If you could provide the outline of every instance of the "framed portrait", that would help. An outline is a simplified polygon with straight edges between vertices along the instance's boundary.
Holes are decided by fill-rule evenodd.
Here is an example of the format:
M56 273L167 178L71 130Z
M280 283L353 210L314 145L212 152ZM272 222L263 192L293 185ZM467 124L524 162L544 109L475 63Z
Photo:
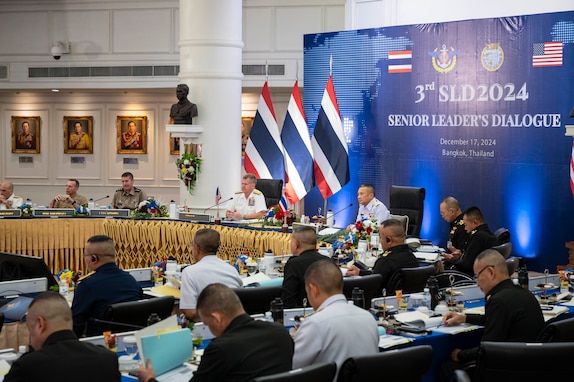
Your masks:
M170 134L170 154L175 155L179 155L180 153L180 139L179 137L175 137Z
M117 116L117 154L147 154L147 116Z
M63 128L64 130L64 153L75 154L93 154L93 116L87 116L82 117L78 116L64 116Z
M12 153L40 153L41 141L40 142L41 123L41 119L39 116L33 117L29 117L11 116L12 148Z

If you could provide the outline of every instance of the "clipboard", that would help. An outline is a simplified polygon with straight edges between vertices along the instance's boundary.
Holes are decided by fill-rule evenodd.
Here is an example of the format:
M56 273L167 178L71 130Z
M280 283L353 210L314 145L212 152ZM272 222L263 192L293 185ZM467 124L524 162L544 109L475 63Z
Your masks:
M187 328L182 329L177 326L177 317L174 315L153 325L147 327L135 333L138 345L138 350L140 355L140 359L144 360L151 359L152 364L157 376L161 375L166 372L181 366L191 358L193 348L191 331Z

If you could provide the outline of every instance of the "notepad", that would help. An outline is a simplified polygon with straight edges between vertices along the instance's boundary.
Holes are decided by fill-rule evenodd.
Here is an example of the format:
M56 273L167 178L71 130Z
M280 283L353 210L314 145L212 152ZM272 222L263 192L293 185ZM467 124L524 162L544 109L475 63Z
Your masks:
M453 326L443 326L432 328L433 332L436 332L450 334L454 335L455 334L466 332L474 330L481 328L481 326L464 323L464 324L457 325Z
M393 315L397 321L413 326L419 327L420 328L427 329L435 327L442 322L442 316L429 317L429 316L421 312L417 311L410 312L406 312Z

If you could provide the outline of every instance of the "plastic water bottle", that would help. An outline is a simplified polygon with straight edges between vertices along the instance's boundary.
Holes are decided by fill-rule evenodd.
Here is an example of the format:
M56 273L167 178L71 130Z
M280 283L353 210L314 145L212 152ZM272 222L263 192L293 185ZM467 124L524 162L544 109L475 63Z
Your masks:
M425 306L428 310L432 310L431 307L432 306L431 299L430 289L428 288L424 288L423 291L423 306Z
M27 347L24 345L20 345L18 349L18 355L17 353L18 358L22 356L23 354L27 352Z
M523 289L528 290L529 290L529 280L528 271L523 258L521 258L518 273L518 280L519 284Z
M67 280L63 279L65 280L60 280L59 285L59 293L67 299L68 297L69 292L69 288Z

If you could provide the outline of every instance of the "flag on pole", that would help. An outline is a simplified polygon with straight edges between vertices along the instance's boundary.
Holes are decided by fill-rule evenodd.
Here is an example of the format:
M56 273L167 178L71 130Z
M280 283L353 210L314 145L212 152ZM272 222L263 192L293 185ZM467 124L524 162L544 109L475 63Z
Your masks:
M282 196L278 204L279 209L283 212L286 212L289 208L289 203L285 195L282 195Z
M285 158L284 162L285 168L285 186L284 193L290 203L295 204L305 196L313 187L313 158L310 138L298 85L298 80L294 85L288 106L286 115L280 136L284 149Z
M570 162L570 187L573 195L574 197L574 140L573 142L571 155Z
M219 187L217 187L216 191L215 200L215 204L217 204L217 206L222 198Z
M278 127L267 82L265 82L259 101L258 107L246 147L245 152L244 167L247 173L251 173L255 174L256 178L279 179L284 179L284 170L283 147L281 143Z
M311 140L314 159L314 168L315 182L324 198L326 199L338 192L350 179L348 159L348 149L334 88L332 76L330 76L326 85L321 104L321 106Z

